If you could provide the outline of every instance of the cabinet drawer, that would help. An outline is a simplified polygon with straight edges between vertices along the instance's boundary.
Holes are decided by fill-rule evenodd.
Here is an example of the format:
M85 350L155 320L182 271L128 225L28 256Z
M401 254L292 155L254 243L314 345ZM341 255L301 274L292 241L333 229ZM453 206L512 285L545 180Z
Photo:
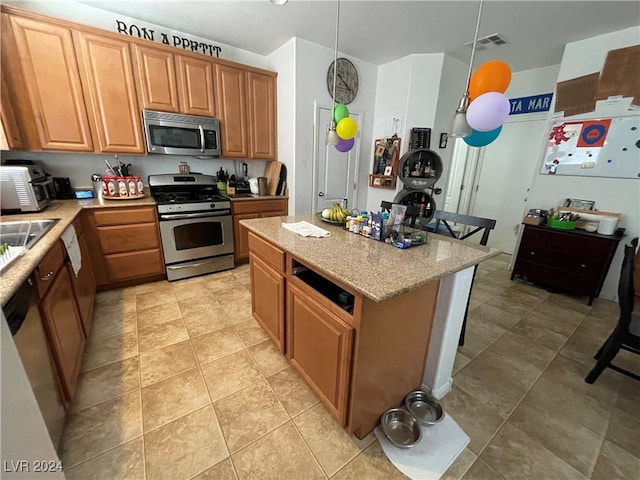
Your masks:
M145 224L104 227L98 228L98 234L101 247L104 254L110 254L158 248L159 244L155 222Z
M599 278L589 277L573 272L554 268L526 261L518 260L514 268L514 274L528 277L530 280L537 281L546 285L556 287L580 295L590 296L596 293L598 286Z
M600 255L607 256L611 248L611 241L594 237L559 231L553 231L527 226L523 233L521 244L523 245L543 247L562 252L568 252L574 254Z
M232 203L232 210L233 214L253 213L274 212L280 212L287 211L287 199L276 199L272 200L267 200L236 201Z
M96 226L119 225L156 222L156 213L153 207L147 208L137 208L133 209L121 208L106 210L98 210L94 212L94 215Z
M126 253L122 253L105 256L105 262L110 281L118 281L155 275L164 273L165 268L159 248L150 250Z
M521 245L518 254L518 260L522 260L554 268L560 270L565 270L587 276L593 276L598 277L606 266L608 258L603 255L576 255L530 245Z
M62 266L64 261L64 253L63 246L61 241L57 241L40 263L36 269L36 275L35 275L38 292L41 298L44 296L57 273Z
M250 251L268 263L282 273L284 273L285 267L285 255L283 251L270 244L251 232L249 232L249 247Z

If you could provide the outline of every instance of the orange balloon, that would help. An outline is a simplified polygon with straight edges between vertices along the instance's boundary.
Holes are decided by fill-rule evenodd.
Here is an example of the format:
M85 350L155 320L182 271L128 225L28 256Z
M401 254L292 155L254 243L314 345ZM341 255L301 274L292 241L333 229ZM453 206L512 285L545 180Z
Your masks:
M491 60L481 65L472 76L469 85L469 95L472 100L483 94L490 92L495 92L504 93L510 84L511 78L511 69L505 62L497 60Z

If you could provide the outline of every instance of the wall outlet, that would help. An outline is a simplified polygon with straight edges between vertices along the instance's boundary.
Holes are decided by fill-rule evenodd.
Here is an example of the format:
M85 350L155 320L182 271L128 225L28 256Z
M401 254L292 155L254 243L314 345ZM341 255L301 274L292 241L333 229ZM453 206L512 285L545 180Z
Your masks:
M593 169L595 166L595 162L583 162L581 165L581 169Z

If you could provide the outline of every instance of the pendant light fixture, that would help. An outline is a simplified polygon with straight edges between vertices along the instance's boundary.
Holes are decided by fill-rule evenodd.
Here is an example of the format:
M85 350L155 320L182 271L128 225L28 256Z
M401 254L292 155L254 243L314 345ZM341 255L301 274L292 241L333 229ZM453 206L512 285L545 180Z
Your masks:
M449 137L466 137L472 135L472 129L469 125L466 118L466 113L470 102L469 93L469 88L478 38L481 16L484 0L480 0L477 19L468 72L465 91L461 98L452 120Z
M331 123L327 129L326 140L326 145L331 145L333 146L338 145L340 139L336 131L336 123L334 117L334 112L336 104L336 94L335 96L336 88L337 62L338 42L339 27L340 7L340 0L337 0L336 27L334 50L333 77L332 98Z

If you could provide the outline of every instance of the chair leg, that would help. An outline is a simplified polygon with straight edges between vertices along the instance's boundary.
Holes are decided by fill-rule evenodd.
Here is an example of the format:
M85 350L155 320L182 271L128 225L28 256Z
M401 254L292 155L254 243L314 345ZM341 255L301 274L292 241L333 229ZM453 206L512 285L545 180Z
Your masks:
M603 353L606 347L613 336L615 332L613 333L612 333L602 345L598 351L594 356L594 359L599 360Z
M466 329L467 317L466 312L464 317L461 331L458 344L460 348L461 347L464 346L465 340L465 333Z
M610 363L620 350L620 341L616 336L612 336L606 343L599 359L594 367L585 378L585 383L593 384L602 372Z

